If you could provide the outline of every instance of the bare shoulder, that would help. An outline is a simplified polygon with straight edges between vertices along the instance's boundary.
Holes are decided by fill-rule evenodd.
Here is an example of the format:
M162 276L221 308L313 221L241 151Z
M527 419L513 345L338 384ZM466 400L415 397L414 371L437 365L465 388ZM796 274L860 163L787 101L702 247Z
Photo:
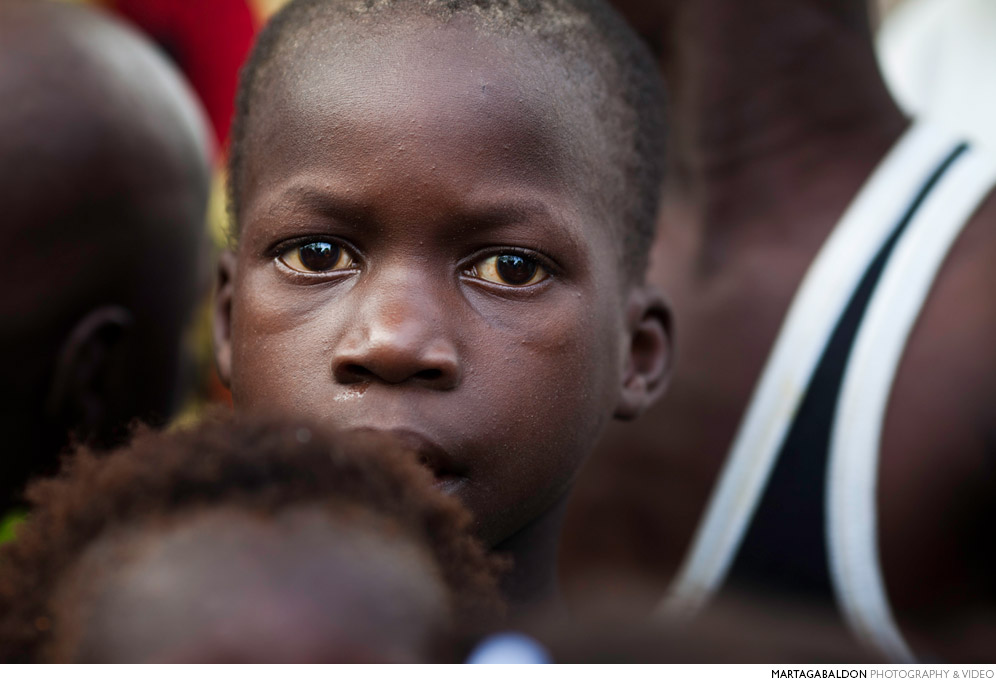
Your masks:
M956 240L940 271L911 334L896 379L886 427L888 438L895 430L903 433L940 431L941 426L956 427L976 434L996 430L996 276L996 194L992 193ZM946 431L940 436L946 441L953 437Z
M996 266L996 194L991 194L958 238L939 273L910 338L897 374L884 427L879 485L879 537L886 583L902 623L930 625L952 610L965 609L996 593L992 580L992 555L977 552L988 543L996 484Z

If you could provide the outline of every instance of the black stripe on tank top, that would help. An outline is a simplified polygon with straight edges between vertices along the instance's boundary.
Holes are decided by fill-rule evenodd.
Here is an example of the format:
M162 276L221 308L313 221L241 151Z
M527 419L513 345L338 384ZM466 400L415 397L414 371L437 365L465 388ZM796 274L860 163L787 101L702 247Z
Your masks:
M968 148L962 143L950 153L925 182L867 269L833 332L818 364L781 449L765 491L737 553L726 582L729 589L809 600L828 607L835 601L829 572L825 534L826 475L830 436L843 377L860 324L876 286L897 242L925 200L948 169Z

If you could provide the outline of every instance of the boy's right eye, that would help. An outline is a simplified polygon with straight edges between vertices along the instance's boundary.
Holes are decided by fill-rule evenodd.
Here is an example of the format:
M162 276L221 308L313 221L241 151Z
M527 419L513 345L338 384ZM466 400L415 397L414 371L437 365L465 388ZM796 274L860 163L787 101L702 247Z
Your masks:
M349 252L337 243L327 241L317 240L294 246L278 256L279 260L290 269L303 273L324 273L355 268L356 264Z

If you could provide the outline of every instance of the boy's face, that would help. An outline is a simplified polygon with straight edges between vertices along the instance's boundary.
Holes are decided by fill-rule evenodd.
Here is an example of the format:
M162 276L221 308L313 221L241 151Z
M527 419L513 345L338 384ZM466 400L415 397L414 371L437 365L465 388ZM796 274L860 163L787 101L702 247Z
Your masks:
M635 311L621 266L622 235L588 188L593 183L586 146L590 128L572 125L593 115L577 112L577 97L565 97L561 73L522 42L502 41L451 27L418 32L395 31L370 42L353 41L332 60L314 48L278 64L282 76L258 100L248 135L238 249L222 260L217 332L219 369L231 387L237 410L300 413L342 428L372 428L398 432L422 453L444 488L459 496L475 515L486 543L500 542L558 502L604 425L632 385L632 335L643 311Z

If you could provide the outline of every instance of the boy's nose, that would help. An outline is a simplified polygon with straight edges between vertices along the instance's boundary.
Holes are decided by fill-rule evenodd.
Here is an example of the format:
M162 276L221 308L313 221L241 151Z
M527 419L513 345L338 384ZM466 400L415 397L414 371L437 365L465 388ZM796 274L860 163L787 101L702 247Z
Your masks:
M462 372L458 351L452 340L443 333L439 318L431 311L426 298L408 291L381 301L376 297L367 298L357 315L353 316L348 329L333 352L332 370L337 383L348 384L373 381L391 384L411 383L439 390L453 389L459 384Z

